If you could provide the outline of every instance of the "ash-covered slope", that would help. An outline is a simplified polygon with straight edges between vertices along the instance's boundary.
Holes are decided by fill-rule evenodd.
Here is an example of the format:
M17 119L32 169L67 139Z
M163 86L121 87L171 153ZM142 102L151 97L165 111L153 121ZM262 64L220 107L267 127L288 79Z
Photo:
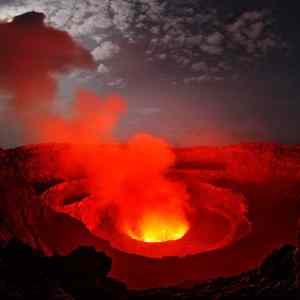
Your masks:
M68 145L52 144L54 145L35 145L0 151L0 237L5 240L15 236L47 254L56 253L65 254L82 245L92 245L111 256L113 260L111 275L133 288L170 286L185 281L196 281L223 276L234 275L259 265L267 253L285 243L294 243L297 220L299 216L300 188L300 146L294 146L267 144L249 144L224 147L203 147L176 150L177 163L170 175L181 179L191 185L198 181L204 182L216 187L227 188L240 193L247 199L248 217L252 224L252 231L243 239L217 250L184 257L172 257L161 259L152 259L122 252L112 248L108 243L91 234L83 224L67 215L59 213L43 203L41 198L49 189L57 187L62 183L76 185L86 174L78 165L72 165L65 169L59 168L59 160L62 152L65 158L72 147ZM81 201L84 195L80 189L76 194L62 196L64 202Z

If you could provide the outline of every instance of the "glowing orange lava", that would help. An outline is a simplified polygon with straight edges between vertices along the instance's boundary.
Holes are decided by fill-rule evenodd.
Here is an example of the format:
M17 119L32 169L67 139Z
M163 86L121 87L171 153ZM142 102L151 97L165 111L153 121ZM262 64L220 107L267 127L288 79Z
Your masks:
M173 216L165 216L154 213L144 216L140 223L136 228L127 230L127 234L133 239L147 243L157 243L170 241L174 241L183 238L189 229L189 224L187 220L183 217Z

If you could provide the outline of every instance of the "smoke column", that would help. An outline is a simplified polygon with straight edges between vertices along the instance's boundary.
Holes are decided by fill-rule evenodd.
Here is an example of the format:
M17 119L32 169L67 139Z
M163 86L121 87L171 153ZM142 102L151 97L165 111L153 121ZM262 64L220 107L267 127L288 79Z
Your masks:
M168 169L175 161L175 157L170 148L164 141L143 133L139 133L129 140L126 147L109 145L101 154L93 155L93 150L89 152L89 161L83 160L85 149L93 149L94 145L113 142L113 131L121 114L126 108L125 102L119 95L113 95L103 99L88 91L79 91L67 118L54 114L53 107L57 91L57 75L67 73L77 68L94 68L94 63L90 54L80 46L66 33L46 26L44 22L45 16L40 13L31 12L14 18L12 22L0 24L0 39L3 46L0 51L0 62L1 66L0 81L2 89L11 97L12 114L22 127L22 133L26 140L68 143L74 144L74 156L62 159L62 165L83 162L83 168L94 178L88 184L92 193L98 196L96 200L85 204L84 209L69 211L72 215L81 219L92 230L98 225L93 220L98 220L104 211L109 213L119 231L130 234L138 239L167 239L170 225L176 232L175 237L181 237L188 229L188 223L185 213L187 195L183 184L169 180L165 175ZM152 228L158 228L155 233ZM89 214L84 213L88 210Z
M71 143L73 151L60 158L61 171L78 165L87 178L83 188L92 196L82 201L62 206L49 203L53 208L64 212L83 222L91 232L102 237L111 237L118 233L136 241L151 242L162 242L182 239L190 231L192 216L196 219L197 227L205 229L202 250L214 248L207 245L206 233L213 227L216 233L222 233L226 226L218 225L215 218L206 212L210 211L231 222L229 233L224 233L225 237L220 237L222 246L233 241L236 229L244 218L246 207L243 198L239 197L233 201L226 200L213 189L201 187L203 195L194 208L184 181L170 178L169 172L176 162L176 157L170 146L163 140L139 131L125 143L121 145L114 139L113 132L121 116L126 110L126 101L119 95L113 95L103 98L89 91L78 91L67 116L62 116L55 113L55 102L57 91L58 75L64 75L76 69L93 69L95 64L89 52L76 43L67 33L51 28L44 23L45 16L40 13L31 12L14 18L12 22L0 24L0 87L3 93L7 95L9 110L5 113L7 121L20 129L24 141ZM194 210L203 211L202 219L195 217Z
M94 63L91 55L79 45L65 32L54 29L45 25L44 21L45 17L43 13L30 12L23 15L17 16L9 23L0 23L0 86L2 93L6 95L9 100L6 109L3 114L7 126L17 127L21 129L22 139L25 143L27 138L32 139L36 133L32 129L30 134L23 132L27 130L27 124L34 120L35 126L39 126L38 121L43 117L51 114L57 90L57 75L66 74L78 68L89 69L94 68Z

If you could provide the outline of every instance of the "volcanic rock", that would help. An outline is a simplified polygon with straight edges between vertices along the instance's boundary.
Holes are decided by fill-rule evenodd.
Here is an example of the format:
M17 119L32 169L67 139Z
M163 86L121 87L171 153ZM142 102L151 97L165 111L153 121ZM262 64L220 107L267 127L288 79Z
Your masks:
M252 232L243 239L235 242L225 248L196 255L179 258L152 259L122 252L112 248L109 243L93 235L84 224L68 215L56 211L42 201L50 190L63 186L79 187L81 181L86 175L80 165L71 165L66 169L59 168L59 159L62 153L67 158L72 146L56 144L26 146L7 150L0 150L0 238L5 241L14 236L48 255L67 255L79 246L92 246L112 257L113 263L110 275L128 284L130 288L158 287L175 285L183 281L192 282L223 276L228 277L258 266L265 255L281 245L288 243L295 244L295 234L299 215L300 187L300 146L264 144L250 144L221 147L197 147L186 149L175 149L177 161L169 176L185 180L188 184L200 181L214 186L234 190L245 196L249 211L247 216L252 224ZM86 191L76 190L67 201L82 201ZM234 257L235 264L231 263L230 257ZM65 194L60 197L64 201Z
M189 288L179 288L179 287L160 289L154 289L142 291L135 291L131 292L132 298L136 300L153 299L241 299L297 299L297 291L294 285L295 276L293 259L295 247L290 245L286 245L276 250L271 255L266 258L259 268L244 272L234 277L222 277L199 284Z
M126 299L139 300L162 299L270 299L296 299L299 290L295 288L294 247L290 245L286 245L275 251L265 259L259 268L245 272L233 277L222 277L195 285L191 288L173 287L159 289L137 290L127 290L125 285L106 276L111 264L110 259L102 253L98 253L91 247L83 247L77 249L67 256L58 256L46 257L39 251L35 250L16 239L12 239L8 242L2 243L0 249L0 299L43 299L56 300L83 299L87 300L98 299Z
M65 292L60 286L56 280L50 279L47 266L47 258L42 256L40 252L33 251L31 247L13 238L9 243L2 243L0 250L0 280L1 284L0 289L0 299L47 299L52 300L56 299L71 300L74 298Z
M297 233L297 246L294 253L294 257L295 273L295 287L298 289L300 289L300 224L299 222L299 227Z
M57 255L50 257L46 257L39 251L34 250L29 246L16 239L13 239L6 243L2 243L0 250L0 279L1 283L0 290L0 299L87 299L86 296L90 294L89 300L103 297L111 299L116 299L123 298L126 291L125 285L107 277L111 267L111 259L104 254L96 252L94 248L90 247L82 247L75 250L67 256L61 256Z

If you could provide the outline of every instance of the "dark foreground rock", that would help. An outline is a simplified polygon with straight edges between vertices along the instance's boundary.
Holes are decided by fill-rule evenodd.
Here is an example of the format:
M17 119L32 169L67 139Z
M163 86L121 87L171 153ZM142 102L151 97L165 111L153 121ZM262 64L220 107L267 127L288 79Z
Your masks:
M279 249L274 251L271 255L266 258L259 268L251 270L234 277L224 278L220 278L203 283L190 288L175 288L153 289L131 292L131 299L140 300L161 299L165 300L172 299L183 299L187 300L198 299L257 299L300 299L300 295L298 290L295 286L295 263L294 256L295 248L289 244ZM231 262L234 263L234 257Z
M111 268L111 259L103 253L99 253L92 247L81 247L75 250L67 256L61 256L57 255L50 257L45 256L39 251L34 250L29 246L16 239L12 239L7 243L2 243L0 250L0 299L40 299L59 300L78 299L126 299L126 286L107 276Z
M102 252L98 252L92 247L80 247L65 257L57 255L48 257L17 240L13 239L6 243L2 243L0 249L0 299L18 299L73 300L114 299L129 299L140 300L161 299L165 300L172 299L298 299L297 287L295 283L297 258L295 254L295 247L288 245L281 247L266 258L259 268L251 270L234 277L224 278L219 278L188 288L173 287L159 289L137 290L127 290L125 285L109 277L108 274L111 268L111 259Z

